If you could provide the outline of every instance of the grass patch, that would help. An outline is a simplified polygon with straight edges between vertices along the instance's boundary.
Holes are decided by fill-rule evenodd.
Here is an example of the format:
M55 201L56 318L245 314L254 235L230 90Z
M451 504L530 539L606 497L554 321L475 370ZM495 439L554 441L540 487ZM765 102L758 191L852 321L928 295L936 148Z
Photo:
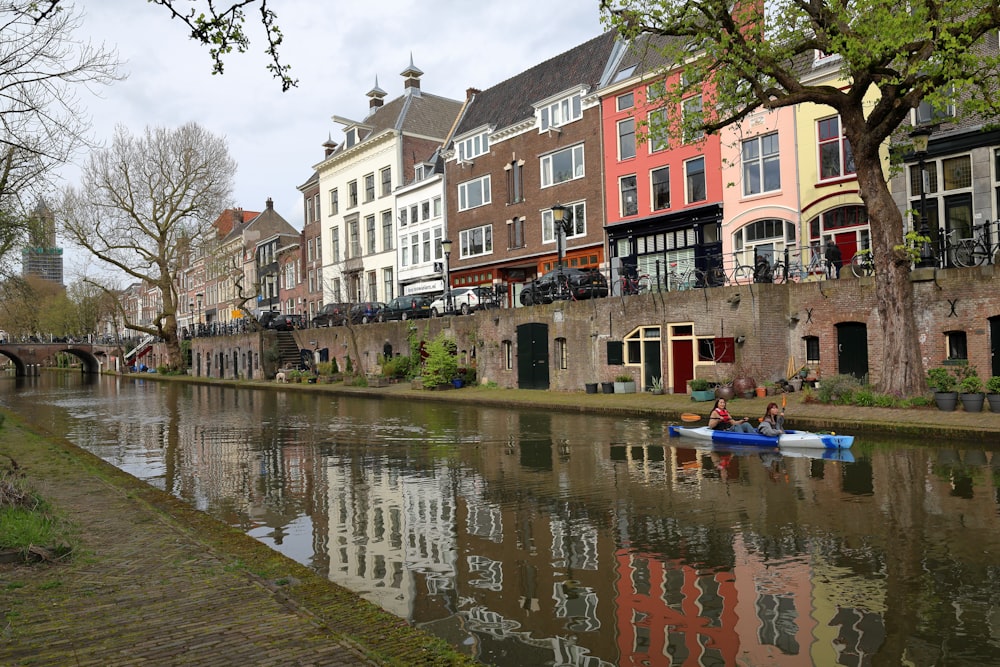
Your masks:
M23 552L26 557L30 555L43 560L54 560L68 555L73 549L69 539L70 528L56 516L49 505L29 487L24 474L14 460L8 457L7 463L0 468L0 548L15 549Z

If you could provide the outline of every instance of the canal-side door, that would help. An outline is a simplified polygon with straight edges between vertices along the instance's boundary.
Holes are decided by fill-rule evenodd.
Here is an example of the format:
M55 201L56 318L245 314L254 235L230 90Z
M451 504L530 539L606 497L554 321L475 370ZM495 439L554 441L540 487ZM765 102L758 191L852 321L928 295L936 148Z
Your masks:
M549 370L548 327L545 323L527 323L517 326L517 346L518 388L523 389L548 389L550 385Z
M838 349L838 373L851 375L865 382L869 371L868 364L867 331L865 323L853 322L836 324Z
M989 317L990 336L991 376L1000 376L1000 316Z
M672 385L674 393L687 393L687 382L694 377L693 348L693 340L689 338L672 338L670 343L671 349L672 375Z

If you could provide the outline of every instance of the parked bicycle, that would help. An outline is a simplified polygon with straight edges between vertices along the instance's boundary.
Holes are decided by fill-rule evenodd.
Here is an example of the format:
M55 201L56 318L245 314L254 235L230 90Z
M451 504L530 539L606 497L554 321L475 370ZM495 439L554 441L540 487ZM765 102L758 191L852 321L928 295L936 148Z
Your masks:
M634 276L623 274L619 280L619 289L621 295L636 295L649 292L651 288L651 281L649 276L645 274Z
M955 248L954 257L956 264L962 267L969 267L995 263L1000 247L1000 237L994 244L994 238L1000 235L994 233L993 226L997 223L989 222L974 227L974 237L960 240Z
M699 272L699 284L710 287L729 285L742 285L754 282L755 267L741 263L738 252L733 252L733 266L731 271L726 269L724 263L719 262L711 266L707 271Z
M807 265L803 265L801 251L796 253L797 257L793 262L793 255L789 254L789 261L787 266L783 261L779 260L775 263L773 270L773 280L776 284L790 281L800 282L812 276L825 276L827 271L826 262L821 253L819 244L812 244L809 249L810 253L810 260Z
M680 291L690 289L699 285L694 268L680 269L675 261L669 265L670 269L665 276L665 289L668 291Z
M874 276L875 270L874 260L870 249L858 251L851 260L851 269L853 274L858 277Z

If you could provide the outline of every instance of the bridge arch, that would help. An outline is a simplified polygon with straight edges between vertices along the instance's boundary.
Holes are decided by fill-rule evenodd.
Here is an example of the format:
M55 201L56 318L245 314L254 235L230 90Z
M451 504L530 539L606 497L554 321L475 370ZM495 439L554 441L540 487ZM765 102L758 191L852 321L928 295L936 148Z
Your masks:
M58 353L62 352L74 355L81 360L83 374L99 374L101 370L101 362L92 345L49 344L41 343L24 345L14 344L8 344L0 345L0 355L7 357L15 365L15 375L20 378L28 375L29 368L39 366L43 360ZM107 354L102 348L98 353L107 362Z

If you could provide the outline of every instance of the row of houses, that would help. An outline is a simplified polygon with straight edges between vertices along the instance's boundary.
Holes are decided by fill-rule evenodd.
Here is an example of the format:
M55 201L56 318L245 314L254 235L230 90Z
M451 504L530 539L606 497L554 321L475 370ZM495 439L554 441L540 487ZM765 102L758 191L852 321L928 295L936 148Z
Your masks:
M304 204L304 229L296 230L276 213L269 199L264 211L225 210L217 221L219 248L209 256L194 257L177 288L185 295L178 323L229 322L242 316L239 304L313 316L323 303L337 301L386 301L398 295L441 292L450 287L485 285L497 288L506 307L517 307L521 288L562 259L571 267L600 268L614 281L620 272L633 269L652 276L720 263L727 267L785 254L807 266L812 254L835 244L846 261L870 243L868 219L839 117L830 108L811 104L755 113L739 124L707 137L682 129L650 135L649 127L664 127L669 117L661 93L678 76L658 53L654 36L626 44L611 31L483 90L468 88L465 100L453 100L421 90L422 71L411 61L402 71L402 93L393 98L375 82L365 118L332 117L343 133L323 143L323 156L300 187ZM885 171L900 210L923 214L932 237L970 238L975 226L996 218L1000 209L1000 134L974 121L958 121L954 108L934 109L925 105L915 111L897 146L884 146ZM809 82L845 87L838 58L819 53L803 66ZM933 130L926 152L914 153L907 134L913 128ZM682 101L681 116L701 113L703 95L696 93ZM552 210L559 205L571 213L565 225L555 224ZM890 152L894 150L903 168L890 170ZM911 213L906 223L919 230L920 218Z

